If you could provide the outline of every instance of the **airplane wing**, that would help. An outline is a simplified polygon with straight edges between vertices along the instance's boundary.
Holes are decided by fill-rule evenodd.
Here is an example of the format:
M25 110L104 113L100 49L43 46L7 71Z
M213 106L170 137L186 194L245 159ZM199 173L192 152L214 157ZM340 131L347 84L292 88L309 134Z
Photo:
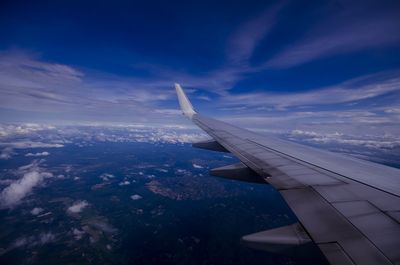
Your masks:
M263 182L271 185L278 190L298 218L298 223L245 236L242 239L245 244L254 248L272 251L306 245L314 241L331 264L400 264L400 170L398 169L338 154L259 134L210 118L203 116L195 111L179 84L175 84L180 105L184 115L214 139L214 140L193 144L193 146L210 150L230 152L240 159L241 163L210 170L211 174L222 177L253 182Z

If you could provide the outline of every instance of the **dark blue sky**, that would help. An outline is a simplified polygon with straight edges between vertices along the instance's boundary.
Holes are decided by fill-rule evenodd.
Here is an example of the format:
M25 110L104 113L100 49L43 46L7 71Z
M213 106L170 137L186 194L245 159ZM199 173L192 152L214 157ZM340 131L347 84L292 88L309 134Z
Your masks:
M188 92L198 109L206 113L251 126L275 124L275 119L297 124L326 123L333 120L348 124L359 122L365 124L384 122L392 131L399 119L400 59L400 1L100 1L3 1L0 5L0 68L1 120L8 122L20 121L77 122L165 123L166 117L176 123L182 123L176 111L177 104L172 89L174 82L179 82Z

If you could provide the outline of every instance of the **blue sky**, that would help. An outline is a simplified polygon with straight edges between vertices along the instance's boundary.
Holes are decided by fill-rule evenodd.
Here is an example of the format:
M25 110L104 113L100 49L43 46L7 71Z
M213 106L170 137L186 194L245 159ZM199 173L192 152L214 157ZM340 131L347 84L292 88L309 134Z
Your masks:
M179 82L185 88L197 109L206 114L240 125L252 128L322 130L326 132L344 132L358 134L400 134L400 5L397 1L109 1L2 1L0 8L0 122L79 123L111 123L176 124L189 126L189 122L180 116L173 88L173 82Z

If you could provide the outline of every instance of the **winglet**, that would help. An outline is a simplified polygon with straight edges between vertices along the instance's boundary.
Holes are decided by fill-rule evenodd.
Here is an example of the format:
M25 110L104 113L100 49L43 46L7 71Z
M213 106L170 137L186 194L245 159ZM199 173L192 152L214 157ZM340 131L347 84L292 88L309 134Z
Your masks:
M179 84L175 83L175 87L177 94L180 106L183 113L183 114L191 119L196 112L195 112L191 103L187 97L183 90Z

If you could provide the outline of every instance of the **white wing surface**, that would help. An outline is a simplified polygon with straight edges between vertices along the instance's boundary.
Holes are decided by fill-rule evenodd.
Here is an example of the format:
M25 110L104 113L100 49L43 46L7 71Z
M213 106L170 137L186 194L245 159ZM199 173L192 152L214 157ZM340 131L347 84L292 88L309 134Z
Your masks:
M400 264L400 170L398 169L278 139L273 137L267 137L196 113L180 85L175 84L182 112L214 139L211 141L193 144L196 147L219 151L230 152L241 160L241 163L211 170L211 174L227 178L255 182L266 182L279 191L298 218L299 222L292 225L248 235L243 237L244 243L255 248L273 251L291 249L314 241L331 264Z

